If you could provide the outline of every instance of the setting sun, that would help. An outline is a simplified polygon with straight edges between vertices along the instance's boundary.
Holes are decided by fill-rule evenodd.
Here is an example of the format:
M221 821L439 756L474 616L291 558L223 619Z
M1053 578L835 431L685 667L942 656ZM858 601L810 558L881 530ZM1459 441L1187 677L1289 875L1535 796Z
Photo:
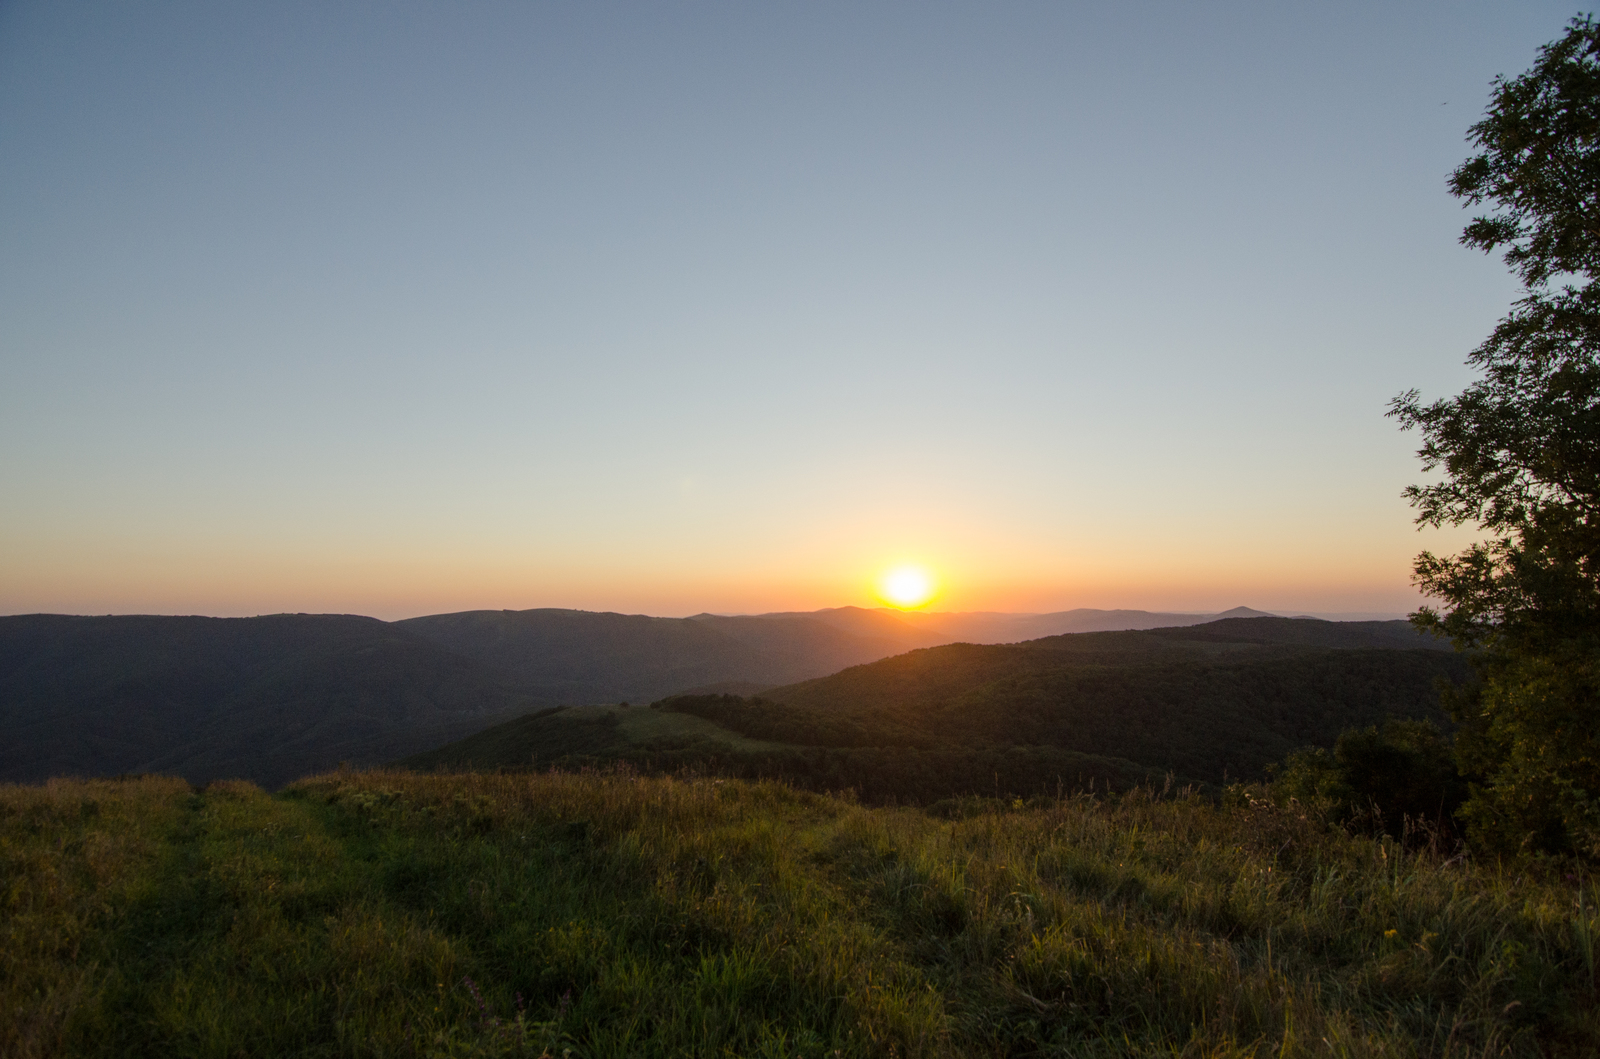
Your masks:
M932 576L923 568L912 566L901 566L886 572L880 583L880 596L891 605L903 609L910 609L924 605L933 597L934 583Z

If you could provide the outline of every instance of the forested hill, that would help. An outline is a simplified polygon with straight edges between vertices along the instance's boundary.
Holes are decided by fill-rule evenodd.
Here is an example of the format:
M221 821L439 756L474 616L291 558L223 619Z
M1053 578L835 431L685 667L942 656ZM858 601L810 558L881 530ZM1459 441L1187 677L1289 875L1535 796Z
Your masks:
M109 775L126 772L167 772L198 782L220 777L241 777L272 785L349 760L361 763L383 761L466 735L501 718L549 703L550 699L458 654L375 618L337 615L286 615L251 618L161 617L77 617L34 615L0 619L0 781L31 782L57 775Z
M885 612L846 608L824 620L805 614L759 616L670 618L554 609L514 611L476 611L420 617L395 623L398 627L545 691L564 703L646 701L699 686L737 681L772 686L822 675L918 647L945 642L941 637L917 630Z
M1443 641L1416 633L1406 622L1339 623L1307 619L1253 618L1224 620L1200 626L1157 630L1070 634L1013 645L949 645L911 652L763 693L764 699L828 711L884 726L904 712L908 723L924 727L929 718L985 688L1067 669L1078 671L1102 666L1120 671L1132 668L1201 674L1225 666L1266 666L1287 661L1287 672L1324 658L1341 667L1383 669L1397 666L1429 673L1465 673L1461 662ZM1404 702L1433 702L1431 677L1422 701L1408 690ZM1413 659L1397 662L1395 651ZM1342 653L1362 652L1354 661ZM1183 682L1168 684L1176 694ZM1133 680L1124 674L1107 679Z
M1413 649L1453 652L1453 646L1447 641L1419 631L1406 620L1341 622L1260 615L1228 618L1202 624L1131 631L1092 632L1044 637L1019 645L1041 650L1066 651L1081 655L1102 655L1107 661L1122 658L1141 662L1155 657L1184 658L1254 650L1258 648Z
M1427 718L1448 726L1438 707L1437 681L1466 679L1465 660L1452 652L1422 647L1405 623L1334 623L1300 619L1251 618L1188 629L1070 635L1015 645L958 644L922 649L754 696L692 695L667 698L648 711L561 711L508 723L410 760L417 767L539 767L566 762L700 763L739 775L773 775L821 787L854 786L879 798L924 799L1003 787L1022 794L1080 776L1117 783L1171 771L1182 779L1216 782L1260 777L1265 766L1306 745L1330 746L1342 730L1399 718Z
M105 775L136 771L168 771L197 782L229 776L274 785L341 762L373 765L448 742L508 717L541 707L657 698L703 685L761 687L817 676L937 640L881 612L859 611L851 629L801 616L673 619L599 613L543 610L442 615L392 623L351 615L284 615L250 618L28 615L0 617L0 781L33 781L64 774Z
M787 730L811 730L835 745L968 746L1045 745L1126 759L1201 780L1260 776L1263 767L1302 745L1330 745L1344 728L1378 723L1389 717L1418 717L1448 723L1438 707L1438 679L1466 679L1464 659L1400 622L1338 623L1306 619L1242 618L1185 628L1059 636L1018 645L952 645L921 650L764 693L768 708L744 710L733 727L751 736L770 738L779 717Z
M1449 641L1417 630L1408 620L1335 622L1312 619L1254 616L1229 618L1194 626L1151 630L1150 635L1170 642L1183 643L1251 643L1263 645L1300 646L1344 649L1359 648L1425 649L1449 652L1455 650ZM1060 637L1035 642L1035 646L1055 646Z
M473 612L394 622L342 615L283 615L257 618L16 616L0 618L0 781L34 781L53 775L164 771L197 781L236 776L271 785L344 761L367 766L426 751L536 709L622 701L646 702L688 691L781 687L759 711L740 714L746 735L781 726L783 737L755 736L789 746L911 748L1042 746L1125 759L1202 778L1251 772L1292 743L1327 741L1345 723L1416 714L1431 702L1431 679L1450 656L1430 651L1362 651L1318 659L1325 645L1357 649L1415 644L1417 635L1402 623L1335 623L1257 617L1185 628L1066 635L1013 646L956 645L905 652L928 642L928 634L882 611L844 609L825 614L672 619L569 611ZM553 746L594 746L552 721L517 729L535 743L499 760L532 761ZM606 738L653 743L663 739L661 728L632 721ZM702 744L738 734L717 723L692 734ZM1142 718L1138 732L1103 723L1116 715Z

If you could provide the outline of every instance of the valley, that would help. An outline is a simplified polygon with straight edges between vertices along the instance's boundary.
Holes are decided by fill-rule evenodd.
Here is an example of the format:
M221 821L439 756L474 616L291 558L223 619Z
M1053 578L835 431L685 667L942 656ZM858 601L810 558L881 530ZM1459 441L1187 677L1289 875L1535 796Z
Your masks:
M342 763L363 768L403 760L416 767L529 768L627 761L648 769L699 768L912 800L1003 788L1022 793L1095 783L1124 787L1173 773L1180 781L1219 784L1230 778L1259 778L1265 765L1304 745L1329 746L1341 730L1403 716L1442 721L1433 681L1462 678L1462 661L1402 622L1335 622L1256 616L1156 629L1060 634L1015 644L949 644L892 612L844 608L807 615L672 619L565 611L471 612L388 623L353 615L285 615L245 619L24 616L0 618L0 780L34 782L60 775L173 774L197 783L236 777L271 788Z

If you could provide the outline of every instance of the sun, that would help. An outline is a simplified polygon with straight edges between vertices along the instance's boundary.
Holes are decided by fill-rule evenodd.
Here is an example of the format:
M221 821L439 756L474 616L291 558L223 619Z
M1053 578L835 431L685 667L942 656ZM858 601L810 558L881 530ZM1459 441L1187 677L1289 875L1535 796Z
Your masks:
M929 572L919 566L903 565L890 570L880 579L879 594L883 600L900 609L913 609L924 605L932 599L935 587L934 579Z

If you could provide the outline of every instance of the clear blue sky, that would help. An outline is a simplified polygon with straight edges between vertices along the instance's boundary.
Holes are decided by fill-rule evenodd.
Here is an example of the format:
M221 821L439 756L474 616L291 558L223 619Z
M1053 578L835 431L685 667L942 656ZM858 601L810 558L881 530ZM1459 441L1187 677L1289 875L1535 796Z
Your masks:
M1418 475L1411 439L1382 417L1387 399L1411 386L1442 396L1469 380L1463 361L1517 293L1502 264L1456 245L1466 214L1444 189L1496 74L1520 73L1574 12L1558 3L733 4L74 3L0 4L0 612L343 610L392 616L471 607L571 606L673 614L867 603L882 567L906 559L937 572L942 608L1040 610L1082 606L1407 611L1412 554L1461 544L1465 534L1417 534L1399 490Z

